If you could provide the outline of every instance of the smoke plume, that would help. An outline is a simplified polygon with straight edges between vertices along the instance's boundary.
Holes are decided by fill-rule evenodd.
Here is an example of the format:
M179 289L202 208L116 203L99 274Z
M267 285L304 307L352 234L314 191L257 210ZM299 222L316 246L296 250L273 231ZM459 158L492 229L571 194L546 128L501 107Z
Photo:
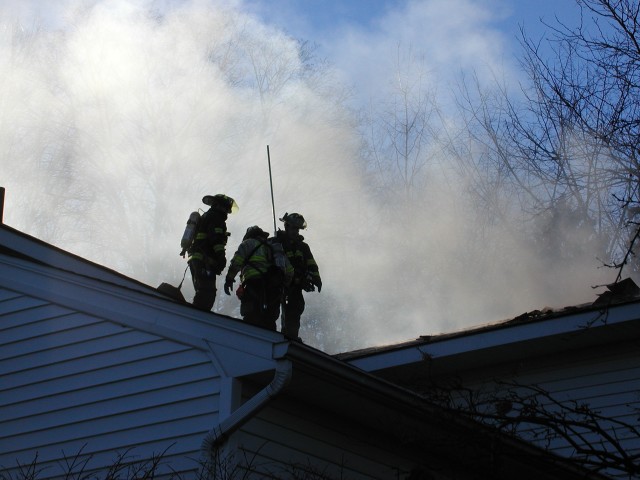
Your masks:
M381 175L362 161L362 125L355 105L382 105L397 69L398 42L419 51L430 89L450 82L454 71L473 67L485 72L504 66L504 39L491 28L488 12L461 2L413 2L381 19L375 32L345 29L321 47L334 64L317 67L309 49L280 29L262 21L240 2L151 2L112 0L51 2L43 12L39 2L17 2L0 6L0 182L7 189L5 223L153 286L166 282L179 284L187 263L178 255L180 239L189 213L201 207L204 194L224 193L235 198L241 210L228 218L230 258L248 226L256 224L269 231L274 230L266 146L270 147L276 214L302 212L310 226L303 233L318 262L324 285L321 293L308 293L301 334L306 342L329 352L378 345L495 321L546 306L563 306L592 300L590 285L604 282L593 252L586 251L570 265L558 263L485 217L466 200L470 178L455 171L444 149L432 147L421 183L408 197L389 176ZM237 298L224 296L220 288L214 311L239 316ZM444 8L457 10L445 24L439 23ZM182 291L188 299L192 293L188 272Z

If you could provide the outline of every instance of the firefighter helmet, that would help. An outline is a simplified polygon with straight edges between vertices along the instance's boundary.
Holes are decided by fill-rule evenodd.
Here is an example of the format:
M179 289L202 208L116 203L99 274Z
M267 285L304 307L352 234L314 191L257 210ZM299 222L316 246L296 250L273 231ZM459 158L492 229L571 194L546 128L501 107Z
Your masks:
M203 197L202 201L203 203L228 214L237 212L239 208L237 204L234 199L230 197L223 194L218 194L214 195L207 195Z
M251 226L249 227L248 227L244 236L243 239L244 240L252 238L255 239L261 238L265 239L268 238L269 234L263 230L258 226Z
M304 229L307 227L307 223L302 215L297 213L285 213L281 219L280 217L280 221L284 222L285 226L289 225L295 228L300 229Z

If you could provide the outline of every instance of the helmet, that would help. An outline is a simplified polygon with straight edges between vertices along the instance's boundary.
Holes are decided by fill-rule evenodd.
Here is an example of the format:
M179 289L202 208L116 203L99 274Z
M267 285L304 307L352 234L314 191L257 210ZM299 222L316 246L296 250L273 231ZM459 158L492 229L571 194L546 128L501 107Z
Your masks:
M235 213L239 208L237 204L234 199L230 197L223 194L218 194L214 195L207 195L203 197L202 202L220 211L227 213Z
M268 238L269 234L261 229L259 226L252 226L248 227L245 234L243 238L243 240L251 239L264 238L264 239Z
M297 213L290 213L292 214L285 213L281 219L280 217L280 221L284 222L285 226L289 225L295 228L300 229L304 229L307 227L307 223L302 215Z

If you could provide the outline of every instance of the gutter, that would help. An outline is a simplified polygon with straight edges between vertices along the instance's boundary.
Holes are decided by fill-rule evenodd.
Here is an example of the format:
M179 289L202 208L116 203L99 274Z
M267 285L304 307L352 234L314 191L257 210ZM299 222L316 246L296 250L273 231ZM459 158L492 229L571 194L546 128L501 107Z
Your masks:
M497 432L491 428L464 417L450 415L442 416L449 412L425 400L422 396L327 355L322 354L296 342L281 345L285 351L275 353L276 367L274 377L268 385L234 411L207 434L200 447L205 459L213 459L215 453L232 435L286 388L292 380L293 363L303 372L317 372L334 385L339 385L379 405L382 410L389 409L420 423L427 434L432 430L438 435L449 432L449 439L464 438L474 431L481 443L476 449L477 459L485 465L481 468L489 468L495 461L493 455L498 455L503 465L502 470L496 478L508 478L509 469L520 468L532 469L522 478L533 479L558 479L556 472L560 469L568 479L606 479L607 477L589 472L571 463L568 459L554 455L519 439ZM387 428L394 428L393 419L387 418Z
M288 385L291 379L293 367L291 361L282 359L278 359L273 380L264 388L246 402L236 409L226 418L215 427L208 432L203 441L201 446L201 450L208 458L212 455L214 450L227 441L229 437L255 415L259 411L263 408Z

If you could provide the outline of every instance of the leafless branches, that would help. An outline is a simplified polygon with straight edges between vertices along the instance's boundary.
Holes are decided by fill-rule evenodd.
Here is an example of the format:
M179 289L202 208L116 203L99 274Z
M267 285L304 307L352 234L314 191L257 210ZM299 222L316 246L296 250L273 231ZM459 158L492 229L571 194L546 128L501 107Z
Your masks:
M627 446L640 441L639 415L638 404L627 405L627 415L614 418L603 414L586 403L568 399L561 399L539 385L526 385L509 382L499 382L485 391L479 388L469 388L456 384L441 388L424 389L429 398L453 412L465 415L478 421L492 426L501 431L535 443L546 449L563 450L576 462L593 471L634 476L640 475L640 453L629 451Z

